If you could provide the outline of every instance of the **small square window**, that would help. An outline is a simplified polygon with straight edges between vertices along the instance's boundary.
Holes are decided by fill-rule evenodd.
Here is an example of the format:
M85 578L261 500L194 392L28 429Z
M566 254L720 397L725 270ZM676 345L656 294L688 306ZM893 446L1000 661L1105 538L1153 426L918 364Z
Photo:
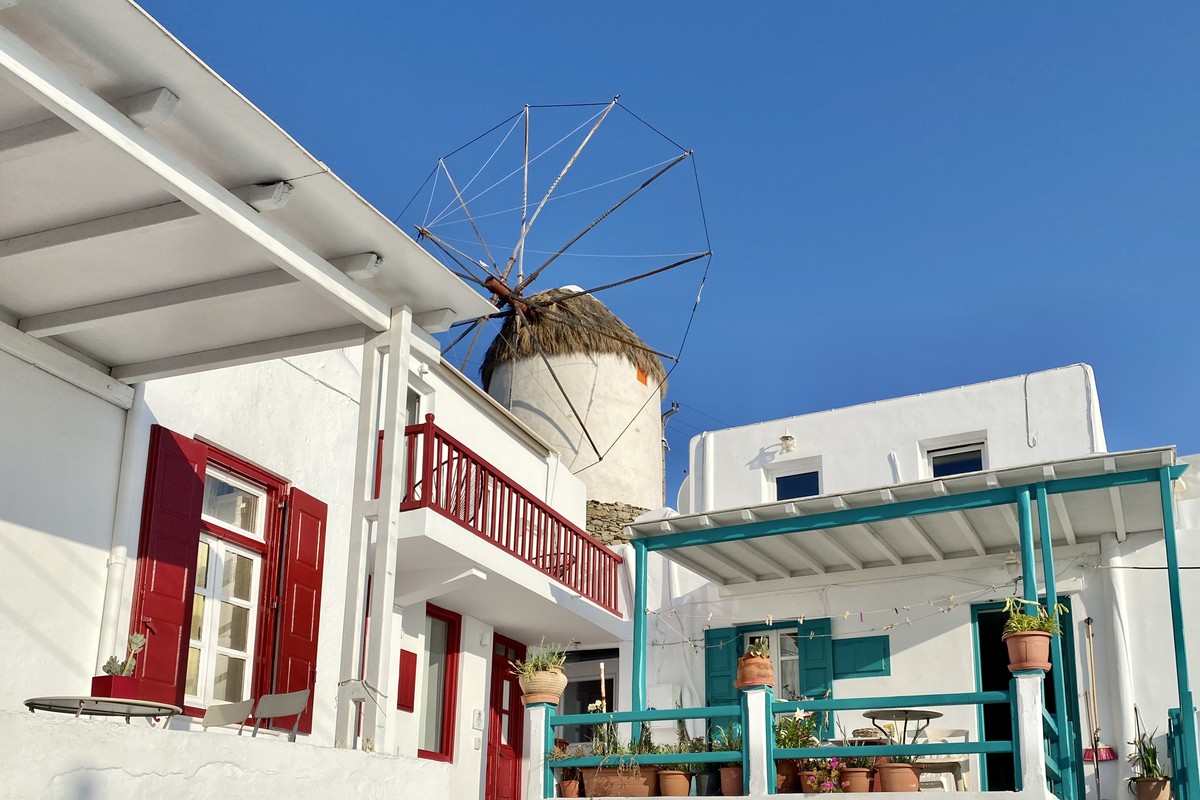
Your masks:
M820 494L820 480L818 470L790 475L780 475L775 478L777 500L793 499L816 496Z
M927 451L931 471L934 478L951 476L984 470L982 443L964 446Z

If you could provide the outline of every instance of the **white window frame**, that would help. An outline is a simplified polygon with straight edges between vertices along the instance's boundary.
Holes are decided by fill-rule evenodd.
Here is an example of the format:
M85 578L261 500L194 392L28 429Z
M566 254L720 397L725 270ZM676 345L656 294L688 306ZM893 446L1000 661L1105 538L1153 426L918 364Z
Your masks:
M195 594L205 598L203 618L201 625L201 639L189 639L189 649L199 649L200 653L197 674L198 694L187 694L184 699L187 704L199 707L206 707L215 703L234 702L249 698L253 680L258 612L264 558L259 554L202 531L199 540L208 546L208 570L205 588L195 586ZM247 646L245 652L218 645L221 602L225 602L248 610ZM224 558L227 552L248 558L252 564L250 600L224 596L221 591L224 565ZM245 660L242 697L235 699L214 697L216 664L218 654Z
M780 459L763 470L765 485L763 491L763 502L779 502L777 482L778 478L813 472L818 474L818 496L827 492L822 457L818 455L795 458ZM784 498L788 499L805 499L803 498Z
M956 477L952 475L946 476L935 476L934 458L979 452L980 457L981 471L988 469L986 442L978 441L958 446L927 449L925 453L925 464L929 478L940 477Z
M202 508L201 519L235 533L258 541L265 542L266 515L268 498L268 493L263 487L239 477L235 474L210 462L206 468L206 475L215 475L223 482L257 497L258 501L255 513L254 530L248 530L233 526L223 520L204 513Z

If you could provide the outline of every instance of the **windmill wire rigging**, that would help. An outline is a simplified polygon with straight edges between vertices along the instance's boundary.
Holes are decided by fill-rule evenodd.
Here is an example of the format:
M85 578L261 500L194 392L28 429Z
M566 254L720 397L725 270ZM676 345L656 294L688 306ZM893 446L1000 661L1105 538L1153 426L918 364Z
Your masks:
M514 115L515 120L512 125L501 140L467 183L463 187L462 191L466 192L483 171L491 162L515 130L520 121L520 114ZM453 201L449 201L439 214L440 219L453 204ZM449 179L449 170L445 163L446 157L439 159L439 163L447 173ZM473 203L475 198L471 198Z

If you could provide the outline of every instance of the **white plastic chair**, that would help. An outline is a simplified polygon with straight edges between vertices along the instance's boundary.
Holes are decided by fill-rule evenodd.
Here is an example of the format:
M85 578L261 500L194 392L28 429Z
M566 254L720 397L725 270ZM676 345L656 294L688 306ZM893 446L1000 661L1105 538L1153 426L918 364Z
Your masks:
M202 727L205 731L210 727L219 727L238 723L238 735L241 735L246 719L250 717L254 706L253 698L233 703L211 705L207 707L201 722Z
M926 756L918 757L914 762L922 767L922 790L939 787L949 792L950 786L942 780L943 776L953 775L953 788L958 791L967 791L967 783L963 769L969 767L969 755L950 754L952 755ZM937 728L930 727L923 730L922 743L948 743L952 741L969 742L969 732L965 729ZM936 776L927 784L924 779L925 775Z
M299 691L283 694L269 694L261 697L254 712L255 722L252 737L256 736L263 721L295 715L295 719L288 737L289 742L295 742L300 717L307 705L310 692L309 688Z

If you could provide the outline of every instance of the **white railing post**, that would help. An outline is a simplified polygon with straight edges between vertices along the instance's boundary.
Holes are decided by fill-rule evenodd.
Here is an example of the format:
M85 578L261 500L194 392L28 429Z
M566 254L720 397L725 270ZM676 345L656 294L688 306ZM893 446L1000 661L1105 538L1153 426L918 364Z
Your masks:
M1045 798L1046 794L1047 771L1044 747L1043 694L1044 673L1039 670L1018 671L1014 674L1016 693L1017 719L1017 732L1019 739L1019 769L1021 777L1021 793L1029 797Z
M771 688L763 686L744 689L745 716L743 733L747 756L745 767L747 771L747 788L750 796L767 795L769 758L767 740L769 705L773 698Z
M525 723L523 747L524 781L523 797L527 800L543 800L547 796L553 796L553 785L548 788L552 791L547 795L546 749L548 722L548 716L556 710L556 706L545 703L532 703L525 706Z

